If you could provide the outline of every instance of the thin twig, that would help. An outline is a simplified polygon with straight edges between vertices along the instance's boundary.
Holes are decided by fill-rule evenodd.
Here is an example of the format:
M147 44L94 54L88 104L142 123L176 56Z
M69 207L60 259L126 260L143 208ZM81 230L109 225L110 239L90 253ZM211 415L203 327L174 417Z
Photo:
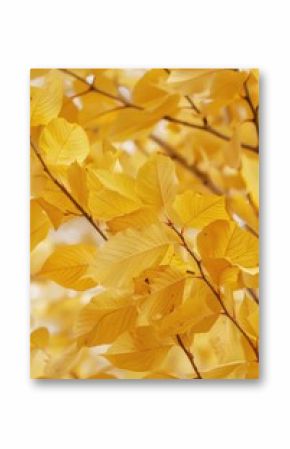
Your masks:
M77 201L61 182L56 179L49 169L41 155L35 143L31 139L30 142L31 146L35 154L42 166L44 171L49 177L52 181L69 199L93 227L104 240L108 240L107 236L103 232L96 224L93 219L93 218Z
M257 361L259 361L259 353L258 349L244 330L232 315L228 311L224 303L221 298L219 293L212 285L205 274L202 263L188 245L182 233L178 231L174 224L170 221L168 221L167 224L177 235L181 241L182 245L195 261L199 269L201 275L204 281L212 292L216 298L220 305L224 313L233 324L239 331L241 333L252 349L256 357Z
M92 91L92 90L93 89L90 88L86 89L86 90L79 93L77 93L68 97L70 99L68 100L72 100L74 99L85 95Z
M250 94L247 83L248 79L244 82L245 94L244 98L245 100L248 104L252 113L253 117L253 121L255 125L258 139L259 137L259 125L258 108L255 109Z
M254 236L257 238L259 238L259 234L248 224L246 222L243 226L244 228Z
M194 358L193 354L186 348L184 344L180 335L178 334L177 333L176 338L178 343L181 348L184 352L193 368L195 372L198 379L202 379L202 376L198 369L196 364Z
M230 142L232 137L224 134L207 124L202 125L194 124L190 122L166 115L164 118L165 119L170 122L178 124L198 130L202 131L207 132L225 141ZM241 143L241 147L255 153L258 153L258 147L243 143Z
M188 102L191 106L192 109L198 114L200 114L200 111L193 101L190 97L189 95L185 95L185 97Z
M163 148L166 152L171 157L178 162L187 170L193 174L201 181L203 185L210 189L214 193L218 195L222 193L213 183L206 174L202 172L199 168L194 165L188 163L184 157L180 154L169 144L162 139L152 134L150 135L150 139Z
M90 90L119 102L128 107L132 107L133 108L142 110L143 108L136 105L116 95L112 94L97 87L96 87L94 83L91 83L77 74L68 69L66 69L62 68L61 71L71 76L90 87Z
M258 305L259 303L259 299L254 290L255 289L250 288L246 288L246 290L252 298Z

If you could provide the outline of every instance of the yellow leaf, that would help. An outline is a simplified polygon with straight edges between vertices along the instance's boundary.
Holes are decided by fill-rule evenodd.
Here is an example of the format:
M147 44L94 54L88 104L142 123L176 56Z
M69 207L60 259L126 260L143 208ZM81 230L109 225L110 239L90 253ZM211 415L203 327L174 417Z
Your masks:
M255 274L251 274L246 272L241 272L242 281L245 286L249 288L258 289L259 287L259 273Z
M54 229L57 229L60 225L63 219L64 215L62 211L60 209L53 205L49 203L44 199L39 197L37 201L40 206L46 213L54 227Z
M171 95L165 97L161 104L151 110L141 110L130 107L124 108L107 114L97 122L93 124L99 128L99 136L102 140L107 138L114 142L119 142L127 140L139 138L148 135L153 126L166 115L173 114L178 110L179 95Z
M218 220L205 227L199 234L197 238L198 249L202 259L214 258L224 258L234 264L244 267L257 267L259 259L258 252L258 239L248 232L240 228L233 222Z
M64 118L56 118L49 123L43 130L40 136L39 145L45 157L46 162L51 165L67 165L76 161L80 163L87 157L90 151L90 146L89 141L85 132L79 125L67 122Z
M44 373L42 377L45 378L64 379L71 378L70 372L73 367L75 363L76 364L80 354L79 348L73 344L59 355L56 355L49 360L45 368Z
M114 218L107 222L108 229L113 233L123 231L128 228L134 228L140 230L147 227L156 222L157 218L156 214L153 209L147 206L145 206L138 209L120 216Z
M46 237L51 227L51 224L45 212L41 207L36 200L32 200L30 204L30 247L31 251Z
M182 69L180 70L172 70L170 75L168 79L168 87L174 91L179 92L183 95L200 94L204 91L208 91L212 80L215 74L216 70L208 69Z
M225 219L229 218L225 208L225 200L223 196L209 195L204 195L191 191L186 191L176 197L173 207L176 211L181 220L182 225L186 227L201 228L218 219Z
M226 285L230 285L232 289L243 288L239 278L240 276L240 269L236 266L232 266L226 259L222 259L216 258L218 259L203 259L202 263L210 277L213 282L219 287L225 286Z
M146 107L151 107L159 103L163 100L164 96L169 94L162 88L160 84L169 76L164 69L153 69L146 72L142 78L138 81L134 88L133 93L133 100L135 104L139 104Z
M241 159L241 142L240 131L238 128L234 130L232 137L230 141L225 143L223 147L223 149L225 160L226 165L227 165L232 168L237 169L240 167Z
M154 334L154 329L150 327L139 327L133 332L121 335L104 355L113 365L121 369L143 372L157 368L161 365L172 345L161 343Z
M237 315L238 322L251 338L257 341L259 332L259 308L257 303L247 296L245 296L238 306Z
M129 176L123 173L116 173L105 170L88 170L88 186L90 190L89 197L89 208L95 218L105 220L110 220L116 217L125 215L139 209L141 203L135 192L135 180Z
M160 335L174 335L189 332L207 332L211 327L218 317L221 309L220 305L213 293L203 280L195 279L192 283L192 287L187 299L170 314L164 317L159 324L159 329Z
M104 170L98 169L100 170L94 170L90 175L96 177L103 186L107 189L116 192L125 197L134 201L139 202L135 190L136 190L135 185L135 180L130 176L124 173L120 173L114 172L108 170Z
M131 329L135 324L137 316L136 307L130 298L116 298L106 295L106 301L100 301L99 295L92 299L90 303L84 308L79 317L79 322L77 326L78 334L82 329L82 333L85 332L79 339L80 343L90 347L98 345L111 343L121 334Z
M46 349L44 348L48 345L49 339L49 333L46 327L39 327L32 332L30 336L30 345L32 350L37 349Z
M147 271L142 275L144 287L143 288L147 286L147 295L140 300L140 310L141 314L148 318L149 322L152 320L157 320L161 319L166 315L170 313L182 302L185 284L186 280L189 276L186 272L170 266L162 266L152 270L147 275ZM137 283L139 290L141 286L139 280L139 286L137 280Z
M41 349L35 349L31 351L30 360L30 378L33 379L43 378L44 372L48 362L49 358L45 350Z
M59 210L63 216L67 216L71 214L75 216L75 215L79 215L80 212L64 192L53 182L49 179L47 179L45 187L41 193L41 199L42 199L51 206L58 209L53 211L47 207L44 203L43 207L47 213L49 217L53 216L52 220L53 220L55 224L59 224L61 221L61 217L59 214Z
M139 208L139 204L129 198L127 198L116 192L102 188L98 190L91 190L89 194L89 208L94 218L107 221L119 216L122 216L129 213L133 212Z
M71 191L72 195L82 207L86 206L88 198L88 194L87 179L85 170L77 163L79 162L75 162L69 166L67 173Z
M63 83L62 78L60 74L57 70L51 70L46 76L44 85L41 87L31 87L31 95L30 116L30 120L31 126L43 125L47 125L51 120L57 117L60 111L62 106L63 96Z
M166 227L161 225L152 225L142 232L130 229L119 233L104 244L97 257L96 262L98 269L98 278L102 284L112 286L127 286L131 284L133 278L147 268L159 263L165 255L171 244L178 242L175 236L172 232L168 233Z
M259 233L259 220L258 215L252 205L250 205L243 195L236 194L227 198L227 206L231 213L235 214L241 218L245 223L252 228L254 232Z
M244 338L233 323L225 316L221 315L210 329L208 333L202 333L194 335L194 341L191 349L195 355L196 362L202 372L209 370L218 368L225 364L233 363L237 362L242 363L246 361L246 355L244 347Z
M169 157L158 154L151 157L140 169L137 176L137 192L145 204L160 209L169 205L172 201L175 195L177 187L177 182L174 164Z
M75 245L62 245L58 246L45 262L39 274L43 278L51 280L63 286L64 287L82 291L94 287L97 283L94 277L96 266L95 262L96 258L96 248L93 246L82 244L77 244Z
M254 378L258 378L258 371L256 370L258 365L256 362L247 362L241 361L243 362L231 362L222 364L215 368L202 371L202 377L205 379L235 379Z
M223 106L227 105L240 95L242 91L244 83L248 75L246 71L221 70L217 70L214 75L210 86L210 90L209 97L211 101L204 101L202 104L202 109L205 113L210 114L216 113Z
M259 205L259 156L255 154L248 152L244 152L242 159L242 175L246 183L247 188L257 208Z
M221 69L192 70L186 69L188 70L181 70L173 71L168 80L169 81L169 85L173 90L181 93L184 95L195 95L199 100L199 106L205 114L214 114L218 112L220 108L227 105L239 97L242 91L244 83L247 77L247 72Z

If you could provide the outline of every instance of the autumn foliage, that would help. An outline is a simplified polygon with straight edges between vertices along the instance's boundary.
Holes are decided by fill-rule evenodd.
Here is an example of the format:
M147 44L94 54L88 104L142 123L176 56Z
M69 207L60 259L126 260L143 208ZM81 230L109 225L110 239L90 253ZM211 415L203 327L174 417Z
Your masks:
M218 69L154 69L150 70L102 69L33 69L31 73L31 129L30 133L31 173L31 378L96 379L152 379L242 379L258 377L259 259L258 253L259 167L259 76L257 70Z

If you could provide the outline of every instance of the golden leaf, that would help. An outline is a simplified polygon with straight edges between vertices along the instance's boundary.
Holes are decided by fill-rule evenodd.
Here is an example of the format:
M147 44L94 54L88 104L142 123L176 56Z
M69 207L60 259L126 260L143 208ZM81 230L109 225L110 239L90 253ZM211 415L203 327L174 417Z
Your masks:
M62 118L56 118L49 123L43 130L40 136L39 145L43 153L44 153L46 162L51 165L67 165L76 161L80 163L85 160L89 153L90 149L89 141L85 132L79 125L70 123Z
M177 187L177 183L174 165L170 158L162 155L155 155L144 164L139 171L137 177L137 192L144 203L152 207L156 207L158 209L168 206L172 201L175 195Z
M223 196L209 195L204 195L191 191L187 191L177 196L174 202L173 207L180 218L183 226L197 228L201 228L218 219L225 219L229 218L225 208L225 200Z
M154 334L154 329L149 327L138 327L134 332L121 335L104 355L107 359L117 367L121 369L144 372L160 366L172 346L168 344L162 344Z
M206 227L200 232L197 238L198 249L202 258L224 258L233 263L245 267L256 267L258 264L258 239L248 232L240 228L233 222L221 220L217 220Z
M41 87L31 87L31 94L30 117L31 126L43 125L47 125L51 120L57 117L60 111L62 106L63 96L63 82L61 76L57 70L51 70L46 76L44 85Z
M80 343L89 346L112 343L119 335L131 329L135 324L137 316L136 307L129 298L124 297L116 298L108 292L99 295L93 298L89 304L81 311L76 328L77 335L81 334L79 339Z
M97 280L95 279L96 269L96 248L93 246L82 244L78 244L74 245L62 245L58 246L45 262L39 274L42 278L51 280L67 288L78 290L86 290L93 287L97 284Z
M45 212L41 207L36 200L32 200L30 204L30 247L31 251L46 237L51 227L51 224Z
M167 251L170 245L177 242L176 236L161 225L152 225L142 232L130 229L119 233L108 241L99 252L95 262L98 269L98 278L102 284L115 287L126 286L131 283L133 278L139 274L145 269L161 262Z
M170 314L164 317L160 323L159 328L160 335L175 335L180 333L193 332L207 332L211 327L218 317L221 309L220 305L213 293L205 283L201 280L197 279L193 281L191 290L186 300Z

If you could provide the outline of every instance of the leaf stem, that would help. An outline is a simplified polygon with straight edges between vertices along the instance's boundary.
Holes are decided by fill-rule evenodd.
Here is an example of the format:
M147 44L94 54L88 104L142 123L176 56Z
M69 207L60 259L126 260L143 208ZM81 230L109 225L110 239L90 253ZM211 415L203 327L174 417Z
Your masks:
M31 138L30 143L32 148L35 154L42 166L44 171L49 177L52 181L69 199L74 205L81 213L94 228L97 232L104 240L108 240L107 236L104 233L95 223L93 218L78 202L66 188L61 182L57 180L51 172L45 162L41 155L41 154L36 145Z

